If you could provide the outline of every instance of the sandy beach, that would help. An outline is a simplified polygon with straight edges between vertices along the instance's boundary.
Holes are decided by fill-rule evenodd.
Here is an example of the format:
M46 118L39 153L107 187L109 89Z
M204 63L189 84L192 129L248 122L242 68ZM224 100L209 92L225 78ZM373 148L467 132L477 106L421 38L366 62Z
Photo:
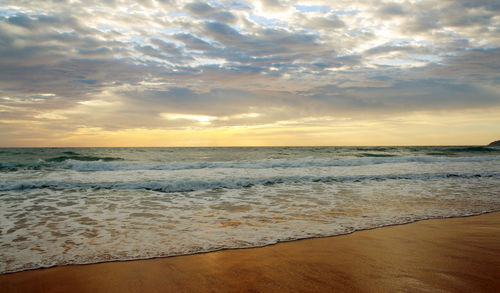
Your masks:
M471 217L427 220L409 224L356 232L350 235L288 242L261 248L230 250L194 255L146 260L57 267L0 275L0 292L292 292L498 292L500 288L500 212Z

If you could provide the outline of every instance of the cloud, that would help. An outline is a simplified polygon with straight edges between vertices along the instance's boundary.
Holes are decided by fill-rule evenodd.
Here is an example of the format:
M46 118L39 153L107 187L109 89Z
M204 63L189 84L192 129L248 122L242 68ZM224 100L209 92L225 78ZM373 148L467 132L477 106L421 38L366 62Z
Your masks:
M318 16L307 18L306 22L305 20L305 25L314 29L319 30L327 30L336 29L340 28L345 27L345 23L338 17L334 15L328 15L326 16Z
M185 7L187 10L194 14L201 16L205 16L209 14L213 13L217 10L205 2L194 2L192 3L188 3Z
M405 15L406 13L404 7L400 4L392 2L393 3L385 3L379 8L378 13L383 16L388 17L386 16L391 17L401 15Z
M216 21L224 23L231 23L235 22L236 18L233 14L229 11L222 10L216 7L214 7L204 2L194 2L186 4L185 9L194 15L208 19L216 20Z
M470 84L457 84L448 80L431 79L433 80L424 79L420 80L398 81L389 86L381 87L363 87L329 88L327 93L313 95L312 98L322 101L322 105L336 111L359 113L366 115L373 113L395 112L399 113L421 111L444 110L480 108L486 106L498 106L500 102L500 98L496 92L486 87L480 87ZM475 99L470 98L475 95Z
M216 39L217 40L225 42L228 41L237 40L241 41L243 37L237 30L233 28L228 25L214 21L209 21L205 22L205 32Z
M125 130L131 128L163 129L189 127L228 127L268 125L280 125L281 121L305 122L307 117L386 117L421 111L461 111L499 107L498 71L500 58L498 4L487 0L401 1L310 1L306 7L293 0L248 2L238 1L88 1L80 2L7 0L0 3L0 110L3 132L32 120L41 132L61 128L69 130L84 126L109 130ZM215 118L201 124L195 119L163 119L161 113ZM106 107L81 103L98 99L110 102ZM259 113L254 118L247 113Z

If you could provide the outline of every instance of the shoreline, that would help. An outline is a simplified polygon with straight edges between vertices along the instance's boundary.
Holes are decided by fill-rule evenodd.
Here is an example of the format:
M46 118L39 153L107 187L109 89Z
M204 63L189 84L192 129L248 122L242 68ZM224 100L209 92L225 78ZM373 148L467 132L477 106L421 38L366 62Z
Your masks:
M484 211L465 215L453 216L441 216L418 219L413 220L409 222L399 223L394 223L367 228L359 229L344 233L324 236L315 236L278 241L274 243L265 244L260 246L238 247L230 247L190 253L148 257L140 258L142 257L126 259L113 259L86 263L84 262L80 263L58 264L50 266L24 269L17 271L8 271L0 274L0 278L4 275L27 272L37 270L52 269L58 267L87 266L108 263L115 263L139 261L145 261L158 259L182 257L205 254L236 250L242 250L264 248L290 242L304 241L318 239L330 238L350 235L359 232L375 230L382 228L407 225L423 221L452 219L457 218L466 218L479 216L487 214L496 213L500 214L500 210L492 210L490 211Z
M104 291L108 292L165 291L270 291L279 290L308 292L327 290L350 291L417 291L424 292L440 290L458 292L500 290L500 211L462 217L436 218L357 231L342 235L287 241L256 248L224 249L218 251L176 256L124 261L122 260L97 263L59 266L0 274L0 292L61 292L70 290L74 292Z

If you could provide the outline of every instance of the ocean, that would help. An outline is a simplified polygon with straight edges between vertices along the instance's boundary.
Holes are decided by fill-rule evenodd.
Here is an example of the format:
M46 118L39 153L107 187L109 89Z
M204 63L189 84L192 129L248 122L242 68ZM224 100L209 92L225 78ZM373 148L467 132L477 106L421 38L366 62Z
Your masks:
M473 215L500 210L500 148L477 146L431 146L427 147L289 147L143 148L0 148L0 273L4 273L59 265L93 263L108 261L139 259L189 254L232 248L257 247L290 240L337 235L383 226L407 223L423 219Z

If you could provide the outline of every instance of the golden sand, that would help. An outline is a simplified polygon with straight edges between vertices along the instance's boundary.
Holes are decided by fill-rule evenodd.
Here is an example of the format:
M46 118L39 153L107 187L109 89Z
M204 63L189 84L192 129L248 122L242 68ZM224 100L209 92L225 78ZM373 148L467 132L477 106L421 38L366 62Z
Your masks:
M333 292L500 292L500 212L473 217L428 220L410 224L357 232L349 235L289 242L261 248L230 250L194 255L147 260L58 267L0 275L0 292Z

